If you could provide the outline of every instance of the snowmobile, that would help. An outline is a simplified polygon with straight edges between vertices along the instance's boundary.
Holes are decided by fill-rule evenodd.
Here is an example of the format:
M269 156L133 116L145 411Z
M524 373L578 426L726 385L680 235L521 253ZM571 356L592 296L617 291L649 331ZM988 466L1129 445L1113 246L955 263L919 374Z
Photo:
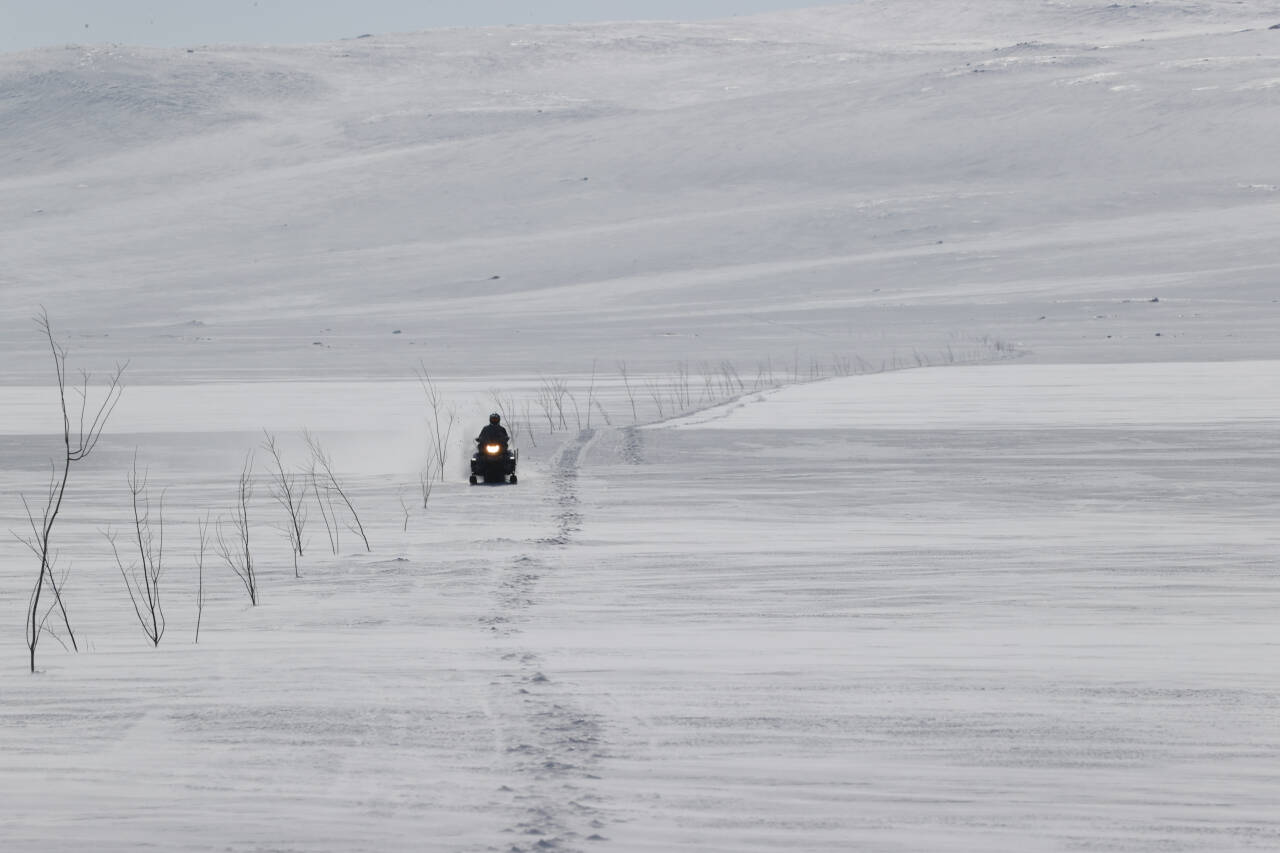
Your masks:
M470 484L474 485L481 481L487 484L508 482L514 486L517 482L516 467L518 459L518 451L512 452L505 443L495 442L484 442L478 439L476 452L471 459L471 473L469 479Z

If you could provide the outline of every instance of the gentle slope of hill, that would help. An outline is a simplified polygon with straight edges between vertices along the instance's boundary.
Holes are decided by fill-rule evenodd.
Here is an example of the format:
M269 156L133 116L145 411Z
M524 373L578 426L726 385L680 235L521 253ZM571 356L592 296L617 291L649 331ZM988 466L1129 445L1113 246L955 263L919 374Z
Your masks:
M37 302L81 335L112 334L144 373L177 381L210 350L235 373L398 375L428 347L441 370L473 365L479 352L495 373L529 364L529 339L557 339L566 370L600 357L647 361L660 334L667 360L853 351L871 359L897 349L937 349L955 337L995 336L1049 359L1155 359L1272 354L1276 345L1257 320L1280 309L1270 298L1280 251L1271 236L1280 198L1271 144L1276 130L1280 11L1265 4L861 4L719 23L606 25L443 31L280 49L203 48L192 52L85 46L10 55L0 61L0 187L6 194L2 330L8 374L26 379L39 367L20 355ZM182 324L204 323L198 342ZM1132 307L1155 296L1161 307Z

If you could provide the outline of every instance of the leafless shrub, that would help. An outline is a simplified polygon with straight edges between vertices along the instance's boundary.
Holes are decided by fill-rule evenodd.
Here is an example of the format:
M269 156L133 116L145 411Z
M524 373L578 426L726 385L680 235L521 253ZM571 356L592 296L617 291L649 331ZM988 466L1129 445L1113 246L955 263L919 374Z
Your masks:
M203 575L204 561L208 543L208 537L209 519L207 515L204 519L197 519L197 528L199 542L196 561L198 582L197 587L196 600L197 618L195 626L194 642L198 644L203 612L204 600Z
M650 380L646 385L649 394L655 405L660 420L666 417L663 399L663 389L661 384L655 380Z
M219 518L216 526L217 550L222 559L241 581L249 596L251 605L256 606L259 601L259 592L255 567L253 563L250 544L249 504L253 494L252 475L253 453L247 455L239 477L236 501L230 519Z
M123 389L121 381L126 365L118 365L98 406L90 410L88 403L89 374L82 373L82 386L69 390L80 398L74 429L68 397L65 348L56 343L47 313L43 308L34 321L47 339L54 362L62 420L63 453L61 471L52 461L50 479L43 506L36 511L23 496L22 500L31 530L30 536L19 537L39 560L39 571L29 598L25 625L31 672L35 671L36 650L41 636L54 609L59 611L73 649L78 650L58 580L55 576L52 532L65 498L72 465L86 459L97 446L108 419L119 400ZM54 598L53 604L42 609L42 598L46 587Z
M1018 354L1018 350L1016 346L999 338L995 338L988 334L984 334L976 339L976 343L983 349L994 353L999 357L1005 357Z
M164 550L164 518L163 514L164 494L162 490L154 522L152 516L147 472L138 473L136 453L128 479L133 519L133 538L138 551L138 560L126 565L117 546L115 533L109 530L105 534L110 544L115 561L124 581L136 616L147 638L157 647L164 634L166 625L161 595L160 582L163 572Z
M424 366L421 362L416 373L425 396L429 411L429 418L427 424L429 450L436 460L439 467L439 476L443 479L446 474L447 451L457 416L456 408L449 405Z
M572 407L574 413L576 426L578 431L583 430L583 425L582 414L576 396L570 391L566 389L566 398ZM588 412L588 423L589 421L589 410Z
M675 377L673 385L675 392L677 407L682 410L689 410L692 406L691 387L691 374L688 362L678 362L675 367Z
M360 518L346 491L341 484L334 471L331 458L325 453L318 440L309 432L304 432L304 436L313 456L311 469L316 479L318 486L331 496L336 496L337 500L329 504L331 510L336 502L345 506L350 518L349 528L359 535L368 551L372 550Z
M549 423L549 431L554 432L557 427L563 429L568 429L565 405L569 393L567 382L564 378L547 378L543 377L537 397L537 401Z
M745 391L745 384L742 380L734 364L727 360L722 360L719 367L719 371L722 378L725 397L735 397Z
M525 424L530 425L527 433L530 443L537 448L536 432L532 427L531 402L526 400L522 404L523 419Z
M537 393L536 402L543 415L546 419L548 424L548 432L554 433L556 428L555 414L556 408L554 399L550 387L545 381Z
M312 494L316 499L325 528L327 539L333 554L338 554L340 546L340 529L337 523L337 517L333 494L321 487L321 476L313 458L308 474Z
M753 383L753 391L758 391L763 389L776 387L777 383L774 377L774 371L772 359L767 359L766 361L758 362L756 377Z
M593 359L592 364L592 369L587 392L586 407L586 428L591 429L591 412L594 401L594 396L597 367L597 359Z
M698 401L700 405L706 405L714 402L716 398L715 385L715 378L713 372L711 371L709 362L703 361L698 366L698 375L701 381L701 388Z
M639 421L634 393L630 384L627 366L625 361L618 361L616 364L618 372L620 373L633 416L633 423L638 423Z
M264 430L265 439L263 445L271 457L272 464L269 469L271 497L286 511L287 520L283 528L292 548L295 577L299 577L299 560L303 555L304 540L303 535L307 518L307 511L305 503L306 480L299 482L298 476L286 470L275 436Z
M429 459L419 472L419 486L422 502L422 508L427 509L430 496L433 489L436 475L436 469L434 465L434 460Z

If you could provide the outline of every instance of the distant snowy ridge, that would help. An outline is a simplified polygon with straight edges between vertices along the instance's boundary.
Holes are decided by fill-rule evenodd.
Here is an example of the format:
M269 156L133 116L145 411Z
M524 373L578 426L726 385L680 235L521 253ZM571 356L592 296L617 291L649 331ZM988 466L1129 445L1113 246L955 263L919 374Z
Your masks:
M419 32L300 47L161 50L95 45L0 56L0 223L9 237L0 253L0 355L17 381L33 381L43 367L29 356L30 313L42 303L97 364L128 358L150 379L181 382L212 354L241 376L399 376L425 353L439 370L470 369L467 341L489 338L485 366L496 373L530 369L528 340L558 340L556 371L586 371L594 358L665 368L674 361L855 356L875 361L901 351L942 349L947 334L1002 338L1046 359L1153 360L1275 355L1280 343L1255 326L1280 267L1274 230L1280 199L1254 188L1280 185L1272 150L1277 131L1278 3L1000 3L867 2L702 24L635 23ZM1120 307L1130 298L1166 300L1143 313ZM206 323L198 340L174 332L193 320ZM940 338L939 312L953 318Z

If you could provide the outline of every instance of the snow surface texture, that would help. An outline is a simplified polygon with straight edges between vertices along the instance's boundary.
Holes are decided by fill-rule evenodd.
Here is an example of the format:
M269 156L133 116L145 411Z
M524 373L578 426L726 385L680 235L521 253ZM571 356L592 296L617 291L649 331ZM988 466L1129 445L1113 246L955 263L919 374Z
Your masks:
M1276 572L1280 333L1280 3L892 2L885 0L724 22L455 30L276 49L73 47L0 56L0 522L20 534L60 449L50 355L30 317L45 305L74 372L129 361L125 394L96 453L75 470L54 538L79 655L52 619L30 675L20 629L36 566L17 540L0 541L0 621L10 646L0 672L0 845L4 851L951 851L1280 850L1280 578ZM277 434L288 465L304 466L303 427L327 447L368 529L371 552L344 526L328 537L314 497L297 575L267 479L262 429ZM167 635L152 649L140 631L103 531L130 538L126 474L135 455L165 499ZM262 588L257 608L213 550L205 555L203 611L197 612L197 519L228 514L241 464L256 447L251 535ZM467 487L468 439L496 406L518 432L520 485ZM448 427L443 470L430 466L435 421L413 370L428 370ZM420 472L438 477L423 509Z

